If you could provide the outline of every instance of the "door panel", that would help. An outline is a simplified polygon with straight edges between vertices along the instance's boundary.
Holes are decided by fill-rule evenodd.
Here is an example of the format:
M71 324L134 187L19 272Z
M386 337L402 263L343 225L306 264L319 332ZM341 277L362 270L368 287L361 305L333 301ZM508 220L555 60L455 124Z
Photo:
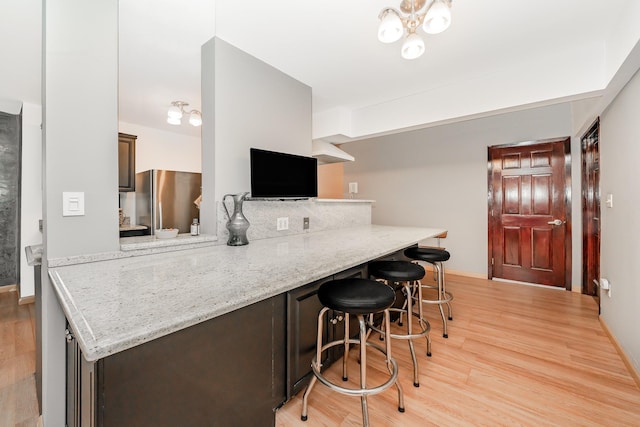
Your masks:
M522 267L522 262L521 249L522 247L520 235L520 227L504 227L503 231L504 239L504 256L503 263L507 265Z
M552 263L553 254L552 237L552 233L550 229L546 228L532 228L532 269L551 271L553 266Z
M565 148L570 140L565 139L528 145L489 147L489 201L490 205L489 234L490 259L489 264L490 278L494 277L562 287L567 287L566 261L568 238L566 221L569 216L567 211L566 188ZM553 220L560 220L554 225Z

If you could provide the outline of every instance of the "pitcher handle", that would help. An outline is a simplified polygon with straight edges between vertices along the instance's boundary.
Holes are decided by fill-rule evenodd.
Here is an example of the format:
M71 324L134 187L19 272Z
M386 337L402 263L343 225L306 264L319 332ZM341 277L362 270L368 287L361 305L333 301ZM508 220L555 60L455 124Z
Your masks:
M226 198L230 196L233 197L233 195L231 194L227 194L223 196L222 203L226 213L227 213L228 218L231 219L231 215L230 215L225 202Z

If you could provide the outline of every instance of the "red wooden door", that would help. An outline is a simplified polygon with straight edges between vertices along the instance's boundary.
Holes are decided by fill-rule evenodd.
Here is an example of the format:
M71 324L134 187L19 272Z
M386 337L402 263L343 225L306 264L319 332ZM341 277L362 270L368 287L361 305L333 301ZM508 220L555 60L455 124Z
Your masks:
M489 277L570 288L567 257L570 253L566 246L570 244L567 221L570 186L566 187L568 169L565 160L565 146L568 152L569 138L561 140L549 141L526 145L489 147L489 163L490 167L489 188L490 215L489 220Z
M582 138L582 190L583 246L583 273L582 292L589 295L594 295L599 300L599 287L595 285L599 279L600 243L600 208L599 177L600 173L599 164L599 120L590 129Z

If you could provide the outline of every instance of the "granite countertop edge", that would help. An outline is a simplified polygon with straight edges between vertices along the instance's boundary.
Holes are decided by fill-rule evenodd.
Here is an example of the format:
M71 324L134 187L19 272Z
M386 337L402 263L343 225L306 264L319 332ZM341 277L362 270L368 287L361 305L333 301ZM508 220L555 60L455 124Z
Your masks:
M55 267L49 269L49 276L64 312L87 361L94 361L269 298L396 251L442 233L445 229L369 225L349 229L325 231L260 240L242 247L229 247L225 245L207 246L171 253L158 253L136 258L120 258L91 263Z
M120 251L105 252L82 255L77 255L65 257L49 258L47 261L49 268L104 261L161 253L194 249L217 244L218 237L214 235L204 235L192 236L186 234L170 239L158 239L153 236L141 236L120 238Z

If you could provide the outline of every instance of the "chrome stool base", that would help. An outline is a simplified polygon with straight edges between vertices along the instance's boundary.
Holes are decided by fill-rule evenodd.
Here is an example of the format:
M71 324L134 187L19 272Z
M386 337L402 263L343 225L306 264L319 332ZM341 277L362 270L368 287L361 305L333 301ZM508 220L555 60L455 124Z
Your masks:
M391 350L389 340L386 344L386 349L372 342L367 342L368 332L366 328L366 323L362 314L357 315L360 328L359 339L349 338L349 314L345 312L345 337L341 340L335 340L322 346L322 318L329 309L325 307L319 312L318 321L317 350L311 365L314 376L304 393L301 420L305 422L308 418L308 397L317 381L337 392L348 395L360 396L363 416L363 426L369 426L367 396L380 393L394 385L398 388L398 412L405 412L402 387L398 381L398 366L396 360L391 357ZM320 362L322 353L328 349L339 345L344 346L343 367L342 381L348 380L347 369L347 361L350 344L360 345L359 357L360 361L360 388L354 388L344 387L328 380L321 371L322 367ZM375 387L366 387L367 347L371 347L381 352L385 357L385 361L390 375L387 381ZM390 318L389 309L383 310L385 328L390 329Z
M412 306L408 303L413 300L412 295L416 289L420 299L422 296L422 292L419 281L404 281L402 285L406 299L402 308L396 308L392 307L388 310L400 313L399 326L403 326L402 317L407 313L407 332L398 334L392 333L388 333L374 325L371 315L367 324L370 329L380 334L380 339L385 339L387 336L393 339L407 340L408 342L414 368L413 377L413 383L414 387L419 387L419 370L413 340L424 337L427 342L427 349L426 356L432 357L431 348L431 339L429 335L431 328L429 322L424 318L421 305L418 305L418 313L413 312ZM414 332L412 318L417 317L420 330ZM413 313L411 317L408 316L409 312ZM383 283L387 282L379 278Z
M436 299L418 298L414 296L413 299L419 303L430 304L437 304L440 312L443 324L443 337L448 339L447 320L453 320L451 301L453 300L453 293L446 291L444 273L444 267L441 262L433 262L432 264L435 270L437 285L426 285L420 282L419 286L423 289L430 289L437 290L438 294ZM447 306L447 315L444 314L443 304ZM426 261L415 261L416 263L421 262L428 262Z
M412 259L414 263L421 265L421 263L428 263L433 266L436 283L435 285L427 285L420 282L420 289L437 289L437 297L431 298L423 298L414 294L413 299L422 307L422 303L427 304L437 304L441 315L443 326L443 337L448 339L447 320L453 320L451 301L453 300L453 294L446 290L444 262L450 259L450 253L442 248L419 247L413 247L405 250L404 255L408 258ZM445 316L443 305L447 305L447 316Z

